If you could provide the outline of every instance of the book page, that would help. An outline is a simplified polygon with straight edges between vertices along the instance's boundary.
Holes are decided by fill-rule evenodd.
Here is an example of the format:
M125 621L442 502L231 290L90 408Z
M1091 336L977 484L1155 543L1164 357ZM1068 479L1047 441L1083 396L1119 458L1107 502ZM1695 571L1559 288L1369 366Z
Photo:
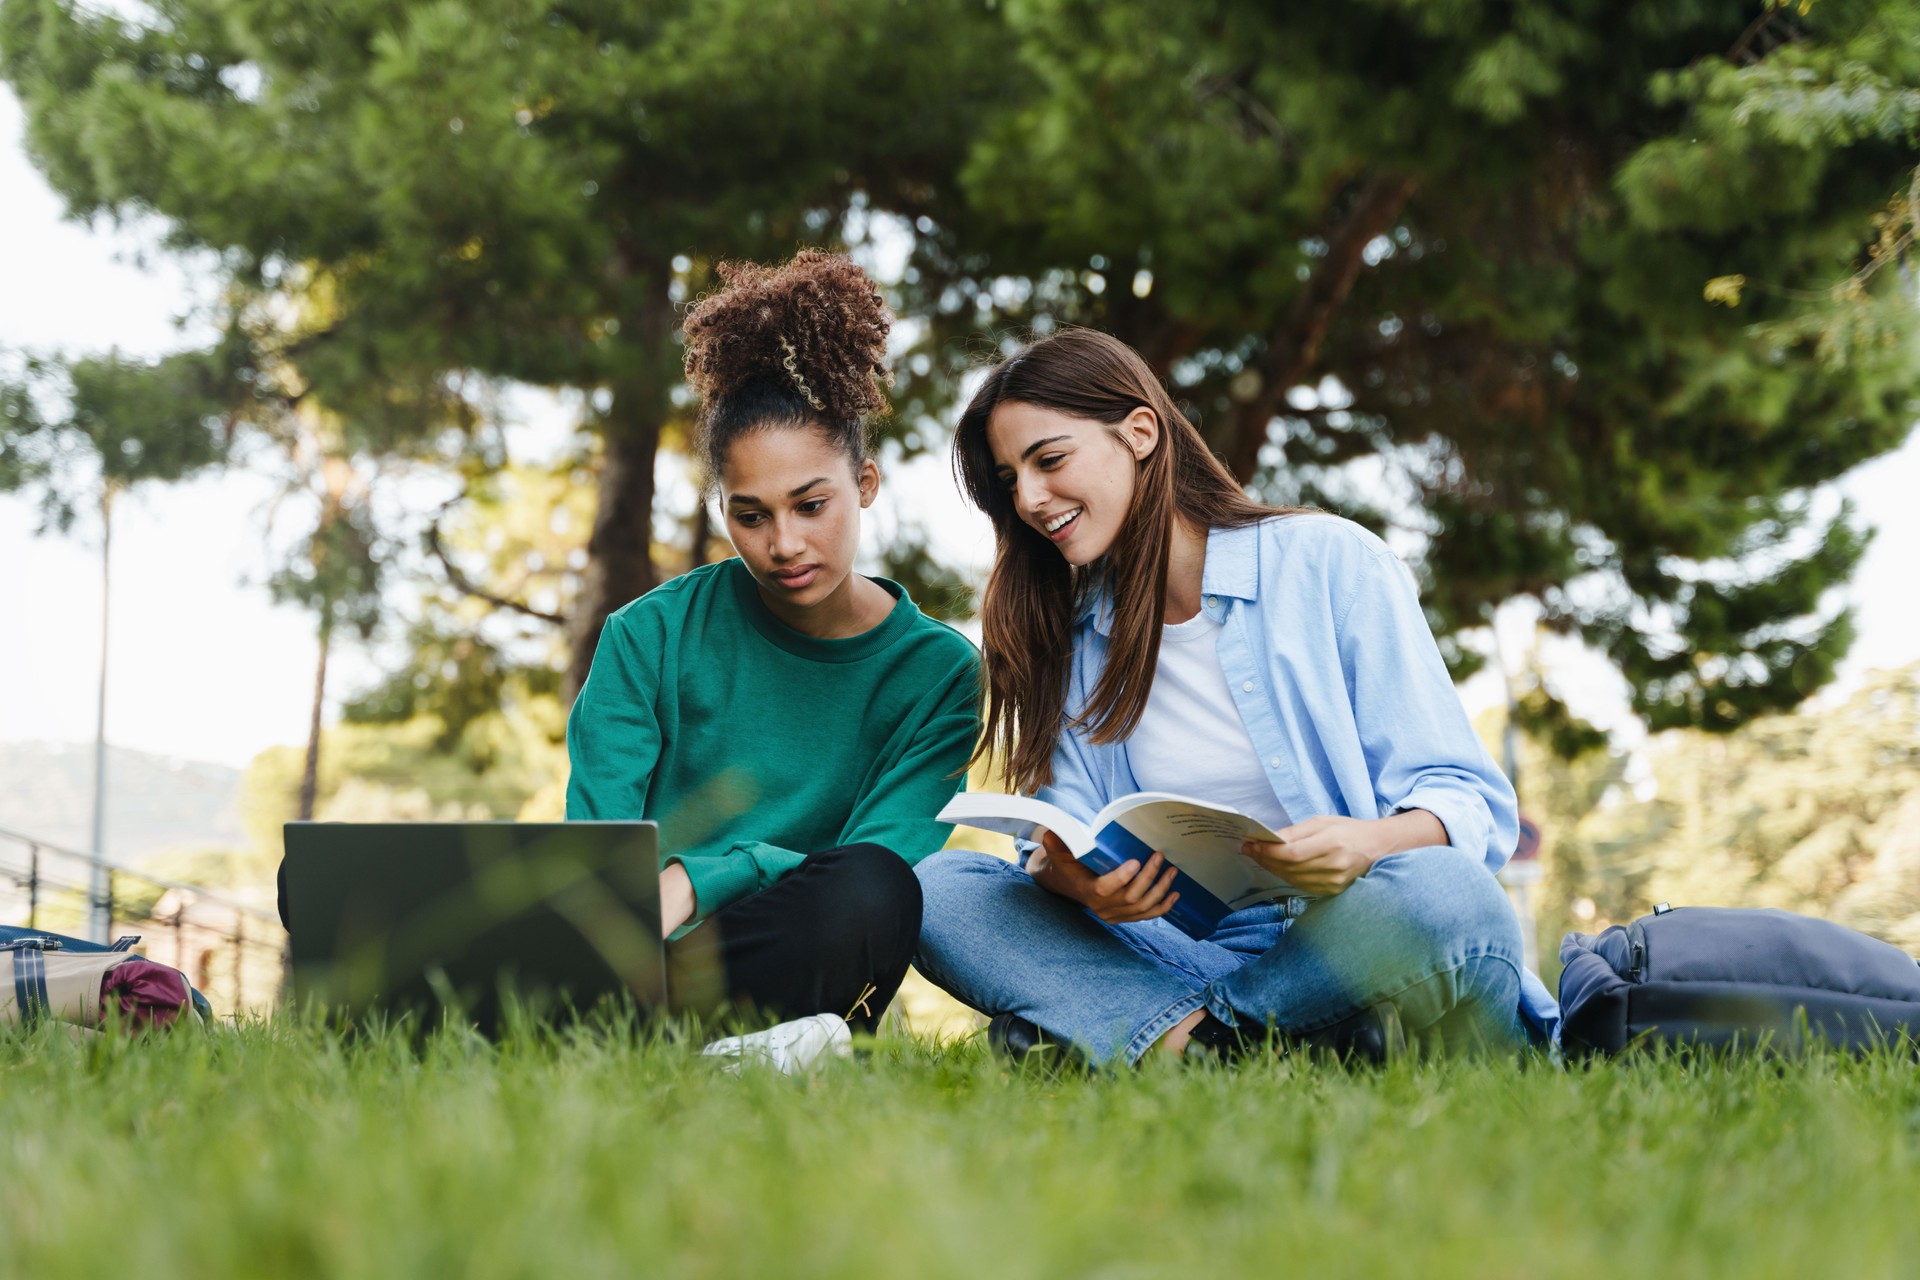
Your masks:
M937 821L1000 833L1024 840L1037 840L1036 829L1043 827L1054 832L1077 857L1083 857L1093 846L1092 834L1085 825L1058 807L1032 797L989 792L960 792L936 816Z
M1239 852L1243 840L1277 840L1272 830L1248 816L1191 799L1158 793L1140 793L1108 807L1115 822L1149 847L1163 852L1170 861L1233 909L1283 897L1299 896L1299 891Z

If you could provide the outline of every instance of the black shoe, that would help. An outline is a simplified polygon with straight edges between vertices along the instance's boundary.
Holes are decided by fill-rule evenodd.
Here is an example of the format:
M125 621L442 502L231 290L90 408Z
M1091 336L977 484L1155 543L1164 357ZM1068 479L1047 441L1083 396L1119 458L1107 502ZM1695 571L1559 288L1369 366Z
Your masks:
M1383 1001L1309 1036L1297 1037L1294 1042L1311 1050L1326 1053L1343 1062L1381 1065L1406 1055L1407 1043L1396 1005Z
M1228 1063L1252 1056L1259 1043L1266 1040L1264 1033L1257 1042L1236 1027L1229 1026L1208 1011L1191 1030L1182 1056L1197 1058L1211 1058L1222 1063Z
M1085 1069L1084 1060L1069 1046L1049 1036L1033 1023L1017 1015L1003 1014L992 1018L988 1025L988 1043L995 1054L1016 1064L1043 1064L1056 1067L1069 1066Z
M1270 1049L1282 1053L1298 1051L1327 1054L1341 1061L1380 1065L1404 1055L1407 1046L1396 1005L1382 1001L1314 1034L1299 1036L1229 1026L1209 1012L1192 1028L1186 1053L1230 1063Z

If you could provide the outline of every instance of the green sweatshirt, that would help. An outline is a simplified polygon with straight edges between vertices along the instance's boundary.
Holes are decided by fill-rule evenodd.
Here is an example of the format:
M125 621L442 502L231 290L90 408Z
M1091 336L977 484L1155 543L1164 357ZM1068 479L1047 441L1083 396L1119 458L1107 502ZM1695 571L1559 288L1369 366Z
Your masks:
M808 637L784 625L767 609L743 564L733 558L677 577L611 614L569 720L567 819L653 819L660 823L663 864L683 863L696 895L696 921L769 886L815 851L850 843L877 842L913 863L940 848L951 828L932 819L956 791L979 732L977 653L965 636L922 614L896 583L875 580L898 599L887 619L863 635L831 641Z

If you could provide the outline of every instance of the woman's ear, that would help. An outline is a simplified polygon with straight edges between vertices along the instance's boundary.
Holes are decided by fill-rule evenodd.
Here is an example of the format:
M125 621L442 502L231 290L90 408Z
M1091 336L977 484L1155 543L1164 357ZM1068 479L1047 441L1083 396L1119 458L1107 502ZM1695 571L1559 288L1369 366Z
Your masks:
M1156 413L1145 405L1135 408L1118 426L1118 433L1122 441L1132 453L1136 461L1143 461L1151 455L1160 438L1160 425Z
M860 495L860 506L864 508L869 507L877 496L880 480L880 473L876 462L870 458L863 461L857 473L857 482Z

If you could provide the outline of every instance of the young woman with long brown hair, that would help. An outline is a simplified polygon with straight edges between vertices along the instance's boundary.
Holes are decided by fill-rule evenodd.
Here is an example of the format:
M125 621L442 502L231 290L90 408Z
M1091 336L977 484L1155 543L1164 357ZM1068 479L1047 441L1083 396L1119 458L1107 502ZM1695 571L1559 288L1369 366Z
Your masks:
M868 447L868 425L887 405L882 390L890 316L871 280L846 256L806 251L781 266L722 265L723 288L693 306L685 319L687 381L701 399L699 443L737 556L675 578L611 614L569 720L567 818L659 820L671 1004L677 1013L740 1010L791 1021L756 1038L720 1044L791 1068L847 1041L850 1025L870 1030L902 981L915 945L922 902L910 865L940 847L950 829L930 818L952 795L978 734L978 670L974 647L956 631L921 613L899 585L854 572L863 512L881 481Z
M992 370L962 416L954 446L961 485L995 525L997 555L983 605L986 733L978 750L1001 756L1011 789L1037 794L1085 820L1111 800L1138 790L1172 791L1241 808L1282 837L1243 852L1310 895L1231 913L1210 937L1193 940L1161 918L1173 903L1173 869L1157 855L1096 877L1047 832L1017 865L955 849L918 865L926 902L918 964L933 981L993 1018L993 1042L1015 1052L1052 1039L1099 1063L1134 1062L1154 1048L1235 1055L1269 1039L1379 1058L1413 1038L1441 1048L1520 1046L1554 1016L1552 1000L1522 965L1517 919L1493 875L1516 845L1515 795L1475 735L1455 694L1406 568L1374 534L1331 514L1270 508L1249 500L1137 353L1110 336L1078 328L1040 340Z

